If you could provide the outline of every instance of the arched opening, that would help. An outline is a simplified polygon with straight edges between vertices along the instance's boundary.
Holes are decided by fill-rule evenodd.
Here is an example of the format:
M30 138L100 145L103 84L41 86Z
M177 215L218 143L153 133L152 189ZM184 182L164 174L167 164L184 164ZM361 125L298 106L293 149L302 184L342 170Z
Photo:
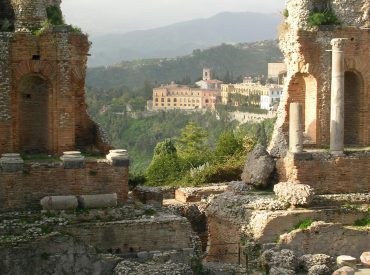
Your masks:
M0 32L14 31L14 28L15 14L10 0L0 0Z
M312 75L299 73L294 76L291 81L288 88L289 98L288 103L297 102L302 104L303 114L304 144L316 144L317 140L317 81ZM289 112L289 103L287 107L287 112ZM289 120L289 114L286 122L287 124Z
M361 139L361 102L363 90L363 82L361 76L357 72L351 71L345 71L345 80L344 103L344 144L348 146L357 146L362 144L363 142Z
M47 82L43 79L37 76L32 75L24 77L20 82L18 94L19 130L19 147L22 152L31 153L47 153L49 148L48 127L49 96L49 88Z

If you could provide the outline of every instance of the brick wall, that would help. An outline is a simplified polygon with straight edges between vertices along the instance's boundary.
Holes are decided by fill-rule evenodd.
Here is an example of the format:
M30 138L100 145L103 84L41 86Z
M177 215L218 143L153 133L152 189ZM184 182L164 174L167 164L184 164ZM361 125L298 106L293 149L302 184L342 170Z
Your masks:
M91 162L87 161L86 168L80 169L64 169L61 163L45 164L32 163L26 164L23 171L15 172L8 172L0 171L0 209L13 209L40 208L40 199L49 195L80 195L117 193L119 203L123 203L127 200L128 186L128 167L115 167L105 162Z
M51 154L60 154L64 151L79 149L86 150L98 150L105 153L110 149L109 142L103 135L98 126L91 120L86 111L87 107L85 103L85 81L87 54L89 50L89 44L86 35L69 31L68 26L61 31L46 32L38 36L27 33L15 33L10 35L0 34L0 76L2 80L0 84L0 128L4 134L0 136L0 153L28 151L45 151ZM43 140L39 142L33 142L40 136L44 136ZM40 89L45 85L48 89Z
M365 193L370 191L370 156L369 152L364 152L360 153L352 153L351 155L342 157L334 157L327 153L316 153L288 154L286 158L278 161L277 166L280 181L299 181L300 183L309 185L314 188L317 194L353 193Z

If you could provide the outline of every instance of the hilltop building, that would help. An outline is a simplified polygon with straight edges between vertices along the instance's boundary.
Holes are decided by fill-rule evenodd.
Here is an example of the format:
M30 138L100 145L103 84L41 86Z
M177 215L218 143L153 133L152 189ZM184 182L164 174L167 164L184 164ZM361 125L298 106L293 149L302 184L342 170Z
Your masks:
M200 81L196 82L196 85L205 90L220 90L223 83L222 81L215 79L213 79L213 72L212 70L208 68L204 68L203 71L203 79Z
M218 99L220 95L220 92L216 90L198 89L190 88L186 86L178 85L173 83L169 85L164 85L153 90L153 105L152 110L184 110L215 109Z

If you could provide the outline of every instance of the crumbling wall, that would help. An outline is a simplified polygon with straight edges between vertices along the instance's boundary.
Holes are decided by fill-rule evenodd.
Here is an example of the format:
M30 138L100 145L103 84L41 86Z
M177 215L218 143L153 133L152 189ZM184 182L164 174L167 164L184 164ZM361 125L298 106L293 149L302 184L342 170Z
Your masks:
M30 242L11 247L0 247L0 269L2 274L23 275L46 274L103 274L105 275L112 274L114 268L121 259L117 257L102 255L98 255L95 249L76 239L70 236L58 234L54 234Z
M115 167L106 162L86 161L86 168L74 169L65 169L61 163L48 163L50 164L34 163L26 164L23 171L15 172L8 172L0 171L0 209L36 209L40 208L40 201L44 196L77 195L83 195L102 194L117 193L118 202L122 204L127 201L128 187L128 167Z
M139 252L180 250L187 249L193 250L194 246L192 242L192 231L189 222L184 218L173 216L167 217L158 217L151 219L147 219L120 221L102 224L98 223L94 224L80 224L63 227L63 230L105 253L128 254L134 255Z

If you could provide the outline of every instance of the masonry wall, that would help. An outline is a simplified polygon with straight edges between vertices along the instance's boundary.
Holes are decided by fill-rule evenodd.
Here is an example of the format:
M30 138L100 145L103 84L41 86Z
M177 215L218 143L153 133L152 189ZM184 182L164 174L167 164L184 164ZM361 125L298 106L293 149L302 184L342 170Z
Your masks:
M26 164L23 171L15 172L8 172L0 171L0 210L21 209L31 208L36 209L40 208L40 201L44 196L55 195L85 195L100 194L117 193L119 203L121 204L127 201L128 187L128 167L115 167L106 162L86 161L86 168L76 169L64 169L61 163L51 163L47 164L35 163L30 163Z
M351 153L351 155L340 157L335 157L327 153L313 153L289 154L283 159L277 161L277 169L280 181L298 181L303 184L307 184L315 189L316 194L354 193L365 193L370 192L370 156L369 152L364 152L360 153Z
M80 224L61 228L75 237L105 253L109 252L120 253L135 253L143 251L157 251L178 250L186 248L192 248L193 246L191 239L192 230L188 221L184 218L171 216L166 218L160 218L141 220L135 220L115 222L100 224L102 223L90 224Z
M363 28L369 25L370 5L365 1L346 0L342 1L325 1L330 4L342 24L338 26L327 26L311 27L308 23L309 16L315 7L321 6L324 1L303 0L287 0L286 5L289 15L281 24L280 33L280 47L285 57L288 72L285 83L284 94L278 112L278 117L269 151L276 157L284 157L287 151L288 143L289 116L288 111L290 102L300 102L305 103L305 116L310 115L309 121L305 121L305 129L308 134L307 147L326 147L330 144L331 67L331 48L330 41L334 38L348 38L344 51L346 72L354 73L357 77L346 80L345 99L345 111L344 115L345 123L346 145L367 146L370 141L370 104L369 97L370 85L369 81L370 71L368 64L370 60L369 48L370 40L369 30ZM309 82L296 81L302 77ZM308 114L307 110L314 110ZM302 100L306 93L305 101Z
M25 148L30 151L41 149L51 154L60 154L64 151L79 149L84 150L99 151L105 153L110 149L109 142L99 126L95 124L87 114L87 106L85 102L85 80L87 55L90 47L86 35L73 32L67 26L51 31L47 31L38 36L23 32L11 33L0 33L0 75L1 79L0 88L0 127L2 135L0 137L0 153L15 152L21 152ZM43 146L33 145L26 140L33 140L31 130L35 132L33 136L44 136ZM37 117L38 108L28 109L33 100L34 107L38 104L45 112L41 116L46 118L43 124ZM39 82L48 87L47 91L37 90ZM43 102L36 97L43 92ZM29 86L33 86L35 91L26 91ZM22 121L26 121L27 128ZM37 113L32 115L33 110Z

